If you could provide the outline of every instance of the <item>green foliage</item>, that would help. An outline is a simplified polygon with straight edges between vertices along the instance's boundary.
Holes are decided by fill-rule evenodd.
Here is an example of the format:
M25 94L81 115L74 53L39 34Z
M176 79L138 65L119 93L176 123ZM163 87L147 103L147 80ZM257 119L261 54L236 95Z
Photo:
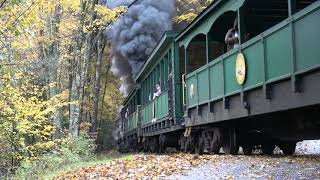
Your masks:
M69 137L69 136L60 140L60 149L59 149L62 153L65 149L66 151L68 150L73 154L77 155L82 158L92 157L95 149L95 144L89 140L86 136L83 135L76 138Z
M80 136L75 138L69 137L65 137L56 141L56 147L49 153L43 155L33 160L22 163L18 170L17 169L16 178L23 179L37 179L62 168L63 167L87 161L94 159L94 154L95 146L86 136Z

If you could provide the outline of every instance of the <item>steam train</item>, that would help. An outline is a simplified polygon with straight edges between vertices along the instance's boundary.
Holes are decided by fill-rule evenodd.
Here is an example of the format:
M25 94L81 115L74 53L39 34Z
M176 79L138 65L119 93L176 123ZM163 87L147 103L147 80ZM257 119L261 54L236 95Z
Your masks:
M307 139L320 139L320 11L320 0L216 0L201 13L182 32L166 32L161 39L135 78L136 85L124 102L124 107L117 123L119 130L117 143L120 151L135 151L164 152L166 148L172 147L184 152L209 153L218 153L221 148L225 154L237 154L240 146L245 154L251 154L253 150L259 148L266 154L272 154L276 145L286 154L294 154L296 142ZM239 45L232 49L228 49L225 40L225 36L229 29L233 27L234 21L237 22Z

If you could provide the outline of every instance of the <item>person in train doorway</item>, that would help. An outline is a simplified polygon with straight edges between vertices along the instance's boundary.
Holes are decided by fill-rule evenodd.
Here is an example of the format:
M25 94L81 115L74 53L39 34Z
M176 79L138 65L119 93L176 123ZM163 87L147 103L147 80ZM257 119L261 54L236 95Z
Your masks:
M161 94L161 88L160 83L157 83L155 87L155 91L153 95L153 100Z
M155 100L157 96L158 97L161 93L161 88L160 83L157 83L155 87L155 90L153 96L153 100ZM153 116L152 122L155 122L156 120L156 110L155 101L153 101L152 104L152 118Z
M228 51L232 49L240 47L239 46L239 37L238 24L237 17L234 21L234 23L233 28L229 29L225 37L225 42L227 45L227 47Z

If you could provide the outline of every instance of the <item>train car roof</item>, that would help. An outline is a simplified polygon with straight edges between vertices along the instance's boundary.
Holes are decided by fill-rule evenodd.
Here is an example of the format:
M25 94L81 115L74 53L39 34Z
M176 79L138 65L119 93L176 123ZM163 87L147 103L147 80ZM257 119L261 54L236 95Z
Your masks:
M157 45L153 50L151 54L144 64L135 78L135 80L138 84L140 80L148 73L150 68L155 64L157 60L162 54L166 49L169 44L173 42L175 37L177 36L178 32L172 31L169 31L165 32L157 44Z
M246 0L214 0L211 4L194 19L189 25L176 36L175 41L178 42L180 47L182 44L187 45L189 41L197 35L200 34L206 34L211 29L209 29L213 24L217 18L223 14L228 11L234 11L240 7L242 6L245 1Z

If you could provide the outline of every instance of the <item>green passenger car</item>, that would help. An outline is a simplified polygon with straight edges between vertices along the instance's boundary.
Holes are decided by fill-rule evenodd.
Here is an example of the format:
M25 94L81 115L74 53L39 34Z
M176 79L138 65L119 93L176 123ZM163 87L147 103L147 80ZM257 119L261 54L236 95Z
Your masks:
M172 147L185 152L203 152L218 153L221 147L226 154L237 154L240 146L245 154L250 154L256 148L261 148L263 153L272 155L275 145L281 148L284 154L290 154L294 153L296 142L306 139L320 139L320 123L319 119L320 101L320 0L215 0L210 6L201 13L184 29L180 32L166 32L161 39L135 78L137 84L135 89L130 93L125 102L122 114L126 114L122 120L124 124L124 136L118 142L123 149L140 150L155 152L163 152L166 147ZM234 37L238 40L231 46L226 39L230 29L235 32Z
M175 62L175 54L177 50L177 47L174 41L174 37L178 34L175 32L167 32L161 39L158 45L153 52L144 65L139 73L136 78L136 82L139 82L141 89L141 98L142 102L141 106L141 126L144 127L157 124L176 124L176 119L179 120L182 115L182 109L178 109L173 107L181 107L180 104L181 104L179 96L181 89L181 80L178 86L175 85L179 83L173 80L176 78L179 80L179 64ZM155 88L158 83L161 88L161 93L154 97L155 92ZM174 119L174 122L170 121Z

